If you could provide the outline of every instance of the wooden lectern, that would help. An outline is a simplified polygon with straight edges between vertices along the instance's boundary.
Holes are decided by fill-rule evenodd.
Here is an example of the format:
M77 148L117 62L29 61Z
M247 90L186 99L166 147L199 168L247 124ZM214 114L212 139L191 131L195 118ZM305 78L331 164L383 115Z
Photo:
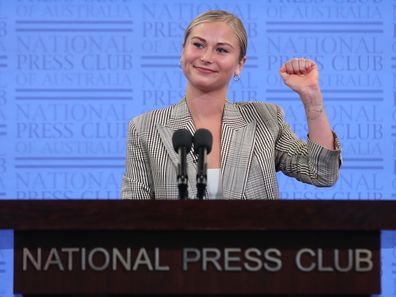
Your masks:
M256 295L295 296L340 295L367 296L380 293L380 230L396 229L396 201L316 201L284 200L277 201L259 200L238 201L234 200L201 201L193 200L181 201L61 200L1 200L0 205L0 229L14 229L14 292L19 294L100 295Z

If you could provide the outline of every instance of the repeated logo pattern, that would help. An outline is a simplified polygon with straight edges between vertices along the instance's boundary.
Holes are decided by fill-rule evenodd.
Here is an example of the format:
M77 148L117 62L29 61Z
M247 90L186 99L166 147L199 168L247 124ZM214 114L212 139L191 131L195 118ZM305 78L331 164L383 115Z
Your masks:
M224 9L235 13L243 20L249 35L247 63L239 81L230 83L229 101L257 100L276 103L284 107L289 123L299 136L306 138L307 129L304 112L298 96L285 87L279 75L279 69L286 60L296 57L306 57L317 61L328 116L343 145L344 164L339 181L333 188L324 189L306 185L279 174L281 196L285 199L396 199L396 1L374 0L267 0L229 1L133 0L66 0L54 1L24 0L14 1L0 0L0 199L119 199L123 171L128 120L140 113L174 103L184 96L185 82L179 63L185 26L198 14L209 9ZM396 296L395 232L384 232L382 240L383 276L383 296ZM8 248L13 239L8 231L0 231L0 242L0 297L12 295L12 258Z

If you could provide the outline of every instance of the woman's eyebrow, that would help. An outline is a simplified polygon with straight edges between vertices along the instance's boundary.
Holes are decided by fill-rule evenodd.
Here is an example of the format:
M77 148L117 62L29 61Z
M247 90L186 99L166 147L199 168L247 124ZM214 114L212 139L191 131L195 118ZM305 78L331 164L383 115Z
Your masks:
M232 49L233 47L230 43L226 42L218 42L217 45L225 46L223 45L230 46ZM192 39L199 39L201 41L206 43L206 40L205 39L198 36L192 36L191 40Z

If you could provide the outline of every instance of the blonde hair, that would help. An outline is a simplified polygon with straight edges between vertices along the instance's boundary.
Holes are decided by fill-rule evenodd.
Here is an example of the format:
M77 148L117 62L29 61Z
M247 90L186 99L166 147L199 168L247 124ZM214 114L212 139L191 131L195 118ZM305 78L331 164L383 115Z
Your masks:
M226 23L233 29L236 36L238 40L240 47L240 53L239 60L241 60L246 56L247 48L247 33L244 26L242 22L238 17L233 14L223 10L210 10L203 13L198 16L190 23L185 31L183 43L183 47L184 47L188 37L194 27L203 23L212 22L216 22L221 21Z

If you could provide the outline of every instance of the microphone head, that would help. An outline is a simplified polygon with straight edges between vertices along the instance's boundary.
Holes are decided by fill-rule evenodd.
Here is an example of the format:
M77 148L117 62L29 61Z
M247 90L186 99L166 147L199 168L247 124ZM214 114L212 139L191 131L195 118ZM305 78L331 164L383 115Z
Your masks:
M174 150L178 153L179 152L179 148L184 147L186 148L186 153L189 153L191 149L192 145L192 138L193 138L191 134L188 130L184 129L179 129L175 131L172 137L172 141Z
M202 128L200 129L199 129L195 132L193 140L194 144L194 149L197 150L200 148L204 148L206 149L208 154L210 153L212 148L213 138L211 133L209 130Z

